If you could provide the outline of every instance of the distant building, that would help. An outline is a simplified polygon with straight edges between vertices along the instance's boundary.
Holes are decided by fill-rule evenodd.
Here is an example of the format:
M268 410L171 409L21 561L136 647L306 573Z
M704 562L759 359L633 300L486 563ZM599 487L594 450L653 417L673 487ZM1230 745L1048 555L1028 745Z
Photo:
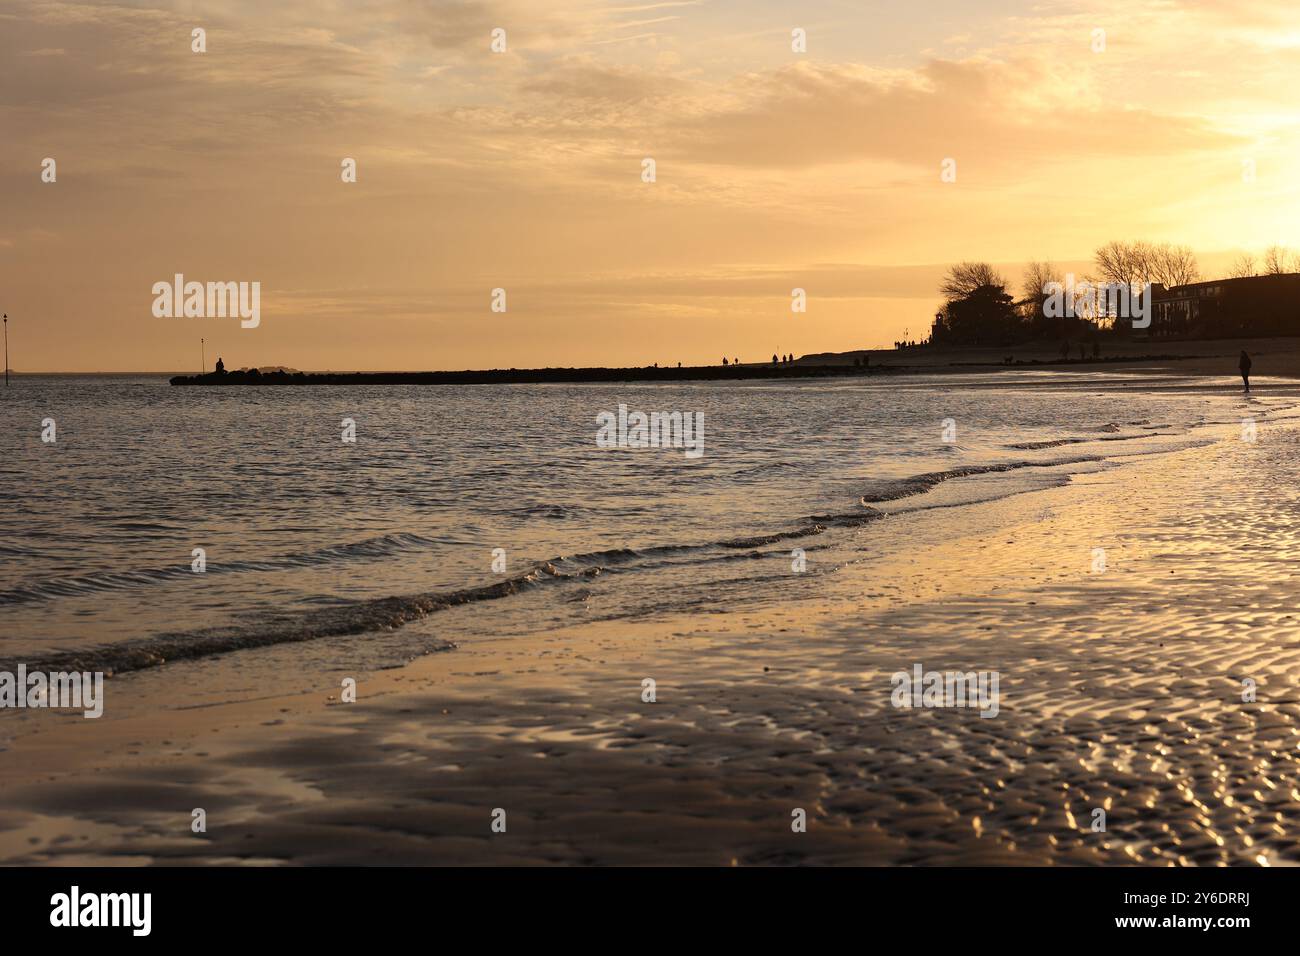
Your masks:
M1207 281L1169 288L1156 284L1153 288L1152 322L1147 332L1151 337L1180 336L1204 337L1300 335L1300 274L1283 274Z

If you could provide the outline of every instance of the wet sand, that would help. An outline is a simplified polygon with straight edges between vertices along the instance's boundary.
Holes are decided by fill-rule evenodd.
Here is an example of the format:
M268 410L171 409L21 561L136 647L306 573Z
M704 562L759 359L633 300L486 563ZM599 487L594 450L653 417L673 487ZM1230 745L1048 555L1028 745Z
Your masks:
M108 714L98 722L47 712L28 714L0 761L0 860L9 864L921 864L1300 864L1300 636L1295 577L1300 548L1300 423L1261 420L1254 444L1222 431L1222 442L1077 476L1069 485L965 507L891 516L884 521L939 523L941 542L889 560L850 562L808 588L806 600L731 613L601 622L540 634L478 639L396 669L360 676L356 703L339 702L339 674L295 674L279 692L259 650L227 656L203 670L185 662L108 682ZM1001 675L999 715L987 719L970 709L895 709L889 675L918 663L928 670L996 670ZM191 832L191 809L206 810L207 832ZM792 810L806 810L807 833L792 832ZM656 680L656 703L642 702L642 679ZM1257 702L1242 702L1243 679L1257 682ZM506 811L506 833L491 831L494 809ZM1093 571L1094 548L1106 549L1106 570ZM1096 808L1106 811L1105 832L1091 829Z

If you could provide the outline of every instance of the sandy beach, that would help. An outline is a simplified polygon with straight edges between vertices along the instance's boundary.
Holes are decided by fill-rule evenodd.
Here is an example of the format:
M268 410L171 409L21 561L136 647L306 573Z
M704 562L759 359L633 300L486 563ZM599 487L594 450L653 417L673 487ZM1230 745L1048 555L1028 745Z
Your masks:
M1061 484L951 509L883 509L910 548L876 554L869 538L807 560L834 562L834 573L809 578L802 595L732 613L691 612L567 625L534 634L502 630L382 671L291 672L283 649L253 650L118 676L107 683L111 706L99 721L47 711L21 715L0 765L0 861L9 864L1001 864L1286 865L1300 862L1299 643L1293 585L1300 538L1294 463L1300 455L1300 421L1259 413L1243 400L1242 416L1258 416L1257 441L1243 441L1235 424L1207 428L1214 442L1074 474ZM928 670L997 671L1001 682L999 713L893 707L891 675L920 664ZM454 636L456 607L407 626ZM341 681L357 678L357 701L341 702ZM206 811L206 832L191 830L193 809ZM807 832L792 831L792 812L806 811ZM1243 702L1244 680L1255 681L1257 700ZM656 682L654 703L642 700L645 678ZM505 810L505 833L492 830L495 810Z

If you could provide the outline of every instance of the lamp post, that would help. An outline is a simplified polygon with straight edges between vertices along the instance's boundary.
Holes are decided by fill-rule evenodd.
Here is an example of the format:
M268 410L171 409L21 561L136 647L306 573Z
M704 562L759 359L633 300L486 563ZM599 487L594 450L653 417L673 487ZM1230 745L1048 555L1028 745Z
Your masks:
M7 313L3 313L4 344L5 374L5 386L9 388L9 360L7 342Z
M201 366L200 375L206 374L205 342L205 339L201 337Z

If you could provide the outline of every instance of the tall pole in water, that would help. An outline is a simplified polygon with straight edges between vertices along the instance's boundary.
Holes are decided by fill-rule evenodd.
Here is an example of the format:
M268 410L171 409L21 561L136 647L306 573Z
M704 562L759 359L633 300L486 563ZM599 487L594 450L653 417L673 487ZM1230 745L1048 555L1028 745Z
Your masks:
M7 313L3 313L4 344L5 372L5 386L9 388L9 361L7 343Z

